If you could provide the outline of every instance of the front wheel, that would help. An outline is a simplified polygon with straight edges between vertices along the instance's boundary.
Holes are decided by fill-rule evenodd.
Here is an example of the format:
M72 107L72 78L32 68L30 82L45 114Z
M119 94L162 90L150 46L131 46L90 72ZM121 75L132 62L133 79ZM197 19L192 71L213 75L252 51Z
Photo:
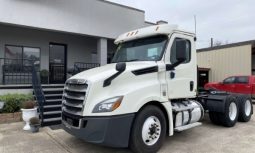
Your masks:
M139 153L154 153L158 151L162 145L164 141L166 134L166 121L165 117L163 113L159 108L155 106L149 105L144 108L138 113L134 122L133 128L131 133L130 142L130 147L134 152Z

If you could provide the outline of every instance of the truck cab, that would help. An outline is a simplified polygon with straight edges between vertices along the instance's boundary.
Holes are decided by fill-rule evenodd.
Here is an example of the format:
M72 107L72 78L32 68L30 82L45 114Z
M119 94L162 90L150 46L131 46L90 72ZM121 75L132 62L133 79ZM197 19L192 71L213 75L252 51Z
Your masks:
M176 26L166 25L156 25L132 31L120 35L114 42L118 47L111 63L103 66L82 72L72 77L66 81L63 96L62 121L64 129L69 133L88 142L114 147L129 147L136 152L156 152L162 144L166 135L171 136L175 131L179 132L202 124L199 121L204 117L204 108L201 103L197 100L197 66L195 40L195 34L180 30ZM235 100L234 103L232 119L228 125L233 126L237 119L237 104ZM207 107L216 110L213 104ZM220 108L219 112L225 110ZM222 103L222 107L226 106Z

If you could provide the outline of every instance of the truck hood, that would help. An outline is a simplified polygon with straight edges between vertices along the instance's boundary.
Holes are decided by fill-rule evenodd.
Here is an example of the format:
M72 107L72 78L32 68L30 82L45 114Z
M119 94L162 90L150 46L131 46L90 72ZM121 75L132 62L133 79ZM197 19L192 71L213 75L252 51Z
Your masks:
M104 79L105 79L111 76L117 72L115 68L116 67L116 63L111 63L113 64L108 64L100 67L91 69L77 74L70 78L71 79L83 79L94 82L97 81ZM150 67L155 66L158 64L154 61L143 62L145 61L141 62L127 62L126 65L126 70L122 73L126 73L131 72L131 71Z

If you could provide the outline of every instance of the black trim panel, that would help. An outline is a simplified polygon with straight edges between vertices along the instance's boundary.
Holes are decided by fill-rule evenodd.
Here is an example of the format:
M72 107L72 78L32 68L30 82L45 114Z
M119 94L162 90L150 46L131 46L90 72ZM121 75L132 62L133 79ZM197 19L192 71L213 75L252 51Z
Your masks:
M72 116L65 116L66 114L65 112L63 116L69 118L69 120L72 120L74 124L75 123L79 122L80 123L80 127L78 127L74 128L64 121L62 122L63 124L63 129L70 134L75 136L88 142L89 142L106 146L122 148L128 147L129 142L129 138L131 130L132 124L135 114L127 114L115 116L101 117L90 117Z
M110 77L105 80L103 84L103 87L106 87L110 85L112 81L113 80L121 74L123 72L118 72L116 73Z
M158 72L158 66L152 66L154 67L150 67L136 70L135 70L131 72L135 75L141 75L145 74Z

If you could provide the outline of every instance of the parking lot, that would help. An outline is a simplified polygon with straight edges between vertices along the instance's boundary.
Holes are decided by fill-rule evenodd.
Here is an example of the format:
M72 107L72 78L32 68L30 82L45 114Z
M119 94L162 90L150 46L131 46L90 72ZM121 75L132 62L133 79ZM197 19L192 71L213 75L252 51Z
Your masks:
M162 153L254 153L255 147L255 117L248 123L242 123L238 122L234 128L227 128L213 125L208 118L207 115L203 121L203 125L180 133L176 133L173 137L167 137L163 146L159 152ZM47 127L41 129L40 133L33 134L22 130L23 122L17 122L19 123L3 124L0 125L0 153L30 153L34 152L41 153L89 153L129 153L129 149L117 149L104 147L87 143L68 134L61 129L53 130Z

